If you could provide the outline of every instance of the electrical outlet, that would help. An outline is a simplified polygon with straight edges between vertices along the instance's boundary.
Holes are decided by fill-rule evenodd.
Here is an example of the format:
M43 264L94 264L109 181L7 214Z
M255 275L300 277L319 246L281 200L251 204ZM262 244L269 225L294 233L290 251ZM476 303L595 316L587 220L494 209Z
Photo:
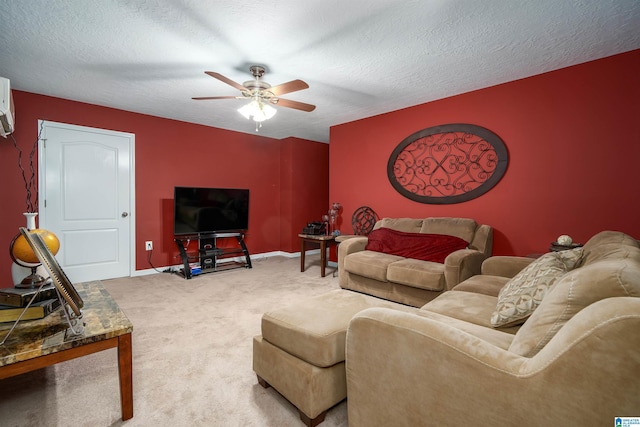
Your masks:
M146 251L152 251L153 249L153 242L151 241L146 241L145 243L145 247Z

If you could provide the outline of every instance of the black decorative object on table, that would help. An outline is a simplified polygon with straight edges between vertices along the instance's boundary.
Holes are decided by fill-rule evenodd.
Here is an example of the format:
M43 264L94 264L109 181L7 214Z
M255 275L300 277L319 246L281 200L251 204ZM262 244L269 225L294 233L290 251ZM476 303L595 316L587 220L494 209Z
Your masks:
M326 229L326 223L324 222L310 222L312 223L308 223L306 227L303 227L302 233L304 234L311 235L325 235L327 234Z

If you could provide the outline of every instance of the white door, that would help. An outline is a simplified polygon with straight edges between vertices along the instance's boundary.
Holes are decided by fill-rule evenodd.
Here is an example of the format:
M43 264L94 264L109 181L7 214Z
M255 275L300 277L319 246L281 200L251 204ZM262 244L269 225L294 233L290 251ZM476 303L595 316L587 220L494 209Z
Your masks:
M59 263L72 282L79 282L128 276L135 270L134 235L134 216L133 167L134 135L130 134L45 121L39 146L39 227L55 232L60 241L60 249L56 257Z

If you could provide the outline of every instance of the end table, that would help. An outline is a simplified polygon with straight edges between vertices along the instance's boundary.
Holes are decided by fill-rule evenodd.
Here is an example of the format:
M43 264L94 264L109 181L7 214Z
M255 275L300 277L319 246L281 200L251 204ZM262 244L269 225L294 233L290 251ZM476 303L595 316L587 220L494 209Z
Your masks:
M320 244L321 266L321 277L325 277L325 269L327 261L327 257L326 250L328 246L336 244L335 236L331 235L319 235L299 234L298 237L300 238L301 246L301 272L305 272L305 257L306 245L307 243Z

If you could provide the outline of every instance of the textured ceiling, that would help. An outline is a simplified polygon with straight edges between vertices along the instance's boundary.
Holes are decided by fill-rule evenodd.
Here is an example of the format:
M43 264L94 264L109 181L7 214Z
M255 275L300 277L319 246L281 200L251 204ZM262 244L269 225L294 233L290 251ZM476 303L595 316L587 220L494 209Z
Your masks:
M302 78L311 88L282 97L317 105L311 114L278 106L278 114L259 130L260 135L281 139L289 135L328 143L331 126L510 81L640 48L640 0L285 0L265 2L229 0L0 0L0 76L10 78L15 89L254 134L255 126L236 111L245 102L237 100L193 101L194 96L238 95L235 89L204 74L204 70L218 72L239 83L252 79L248 69L251 64L265 65L268 71L264 80L274 85Z

